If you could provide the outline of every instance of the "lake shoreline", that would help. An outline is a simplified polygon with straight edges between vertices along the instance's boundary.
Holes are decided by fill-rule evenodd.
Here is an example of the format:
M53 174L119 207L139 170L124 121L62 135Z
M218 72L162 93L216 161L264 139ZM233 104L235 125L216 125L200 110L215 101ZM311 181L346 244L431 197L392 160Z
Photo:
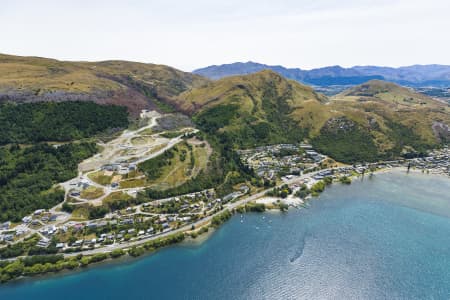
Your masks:
M444 177L428 176L419 172L409 172L402 170L354 180L351 186L340 184L333 185L313 201L308 202L308 209L293 209L288 214L270 210L263 214L259 213L237 214L217 230L209 230L207 234L171 246L164 250L146 254L136 259L125 258L98 264L78 271L27 278L0 287L0 298L9 300L36 299L56 300L63 295L67 300L78 300L81 294L70 292L83 287L84 299L139 299L148 295L160 299L185 299L189 296L198 299L328 299L332 295L340 299L380 299L384 298L423 299L424 295L439 299L450 292L448 284L450 263L447 258L449 254L450 237L446 234L450 229L450 200L447 196L450 189L450 182ZM440 211L448 215L445 219L440 216Z
M221 228L223 224L221 224L216 228L210 225L210 221L192 231L187 229L184 233L186 237L180 242L159 248L153 251L146 251L141 255L136 257L126 254L117 258L111 258L98 262L93 263L86 266L73 269L66 269L56 272L52 272L30 276L22 276L11 280L5 283L0 284L0 287L4 286L36 281L46 280L61 276L66 276L84 272L93 269L123 264L128 262L132 263L150 256L154 255L167 248L185 245L188 246L199 246L206 242ZM374 175L379 174L397 173L404 175L413 174L427 176L437 176L445 178L449 178L444 174L440 174L432 173L428 174L416 169L411 169L408 174L404 167L394 167L392 168L380 169L373 173ZM282 212L280 209L271 207L266 209L265 213L288 213L289 210ZM303 200L305 205L314 198L320 198L320 194L315 197L309 197ZM361 176L351 177L354 179L364 179L365 177L369 178L370 175ZM236 215L239 212L234 208L231 212L232 216ZM195 238L189 234L193 232L200 232ZM343 183L333 182L332 185L344 185ZM208 227L207 232L202 232L202 228ZM252 212L251 210L244 213Z

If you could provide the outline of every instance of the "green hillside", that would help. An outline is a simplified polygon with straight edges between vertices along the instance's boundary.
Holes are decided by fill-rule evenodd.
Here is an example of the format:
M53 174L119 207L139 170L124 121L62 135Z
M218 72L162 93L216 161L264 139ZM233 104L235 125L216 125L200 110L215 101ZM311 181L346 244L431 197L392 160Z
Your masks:
M64 200L64 191L53 186L56 184L68 180L76 176L78 164L83 160L95 154L98 149L94 143L70 143L56 148L46 144L38 144L25 148L21 148L16 145L0 147L0 222L11 220L16 222L21 220L21 218L37 209L50 208L56 205Z
M264 71L250 75L225 78L202 87L181 94L177 99L176 106L185 112L192 115L197 125L206 132L219 136L223 143L229 144L237 148L252 147L256 145L300 141L308 135L307 128L299 125L293 114L298 109L309 103L321 106L327 101L325 96L315 93L311 88L292 81L287 80L278 74L271 71Z
M263 144L270 144L286 142L298 142L305 139L311 141L317 149L343 162L370 161L397 157L401 155L419 153L448 141L445 134L439 134L433 129L435 124L450 124L450 114L448 105L437 101L394 84L380 81L372 81L353 88L331 99L314 92L311 88L286 79L271 71L262 71L251 75L229 77L210 83L203 87L190 90L178 95L175 106L192 116L197 125L204 130L220 138L221 142L236 148L245 148Z
M97 150L96 144L92 142L77 142L78 139L92 137L96 134L128 127L128 115L124 107L107 105L101 105L90 102L40 102L19 104L11 103L0 104L0 156L0 222L9 220L18 221L23 217L37 209L44 208L50 208L64 200L64 191L54 187L54 185L77 176L78 165L81 161L95 154ZM56 146L45 142L65 142L65 144Z
M64 142L89 137L106 130L119 130L128 127L128 115L125 107L110 105L99 105L92 102L76 102L50 102L28 103L21 104L11 103L0 104L0 126L3 130L0 133L0 145L11 143L21 143L25 144L30 143L50 141L57 141Z
M436 130L436 124L450 124L450 107L445 103L434 100L426 96L397 85L381 81L370 81L370 82L357 86L336 96L332 99L333 107L355 120L366 130L370 132L380 153L387 155L397 155L402 152L413 150L422 151L427 148L434 147L442 143L448 143L450 136Z

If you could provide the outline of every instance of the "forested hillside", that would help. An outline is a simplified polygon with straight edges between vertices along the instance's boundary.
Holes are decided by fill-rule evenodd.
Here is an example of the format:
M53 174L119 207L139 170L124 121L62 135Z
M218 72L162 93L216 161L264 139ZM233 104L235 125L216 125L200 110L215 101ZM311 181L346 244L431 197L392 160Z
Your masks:
M38 103L26 103L22 104L8 103L0 105L0 129L0 145L11 143L34 143L44 141L67 141L89 137L94 135L107 129L122 129L128 127L128 115L125 107L109 105L99 105L92 102L40 102Z
M97 146L93 143L79 143L81 144L70 143L56 148L46 144L40 144L21 149L18 145L0 147L0 221L18 221L24 216L37 209L46 208L50 208L64 200L64 191L51 188L54 184L65 181L77 175L77 166L79 162L95 154Z
M41 208L50 208L64 200L64 192L53 188L54 184L65 181L76 176L78 164L83 160L95 154L97 150L95 143L75 142L79 139L88 138L100 133L113 130L122 129L128 126L128 114L125 107L109 105L101 105L90 102L40 102L23 104L7 103L0 105L0 180L0 221L12 220L17 221L34 210ZM69 142L63 145L50 145L44 142L57 142Z

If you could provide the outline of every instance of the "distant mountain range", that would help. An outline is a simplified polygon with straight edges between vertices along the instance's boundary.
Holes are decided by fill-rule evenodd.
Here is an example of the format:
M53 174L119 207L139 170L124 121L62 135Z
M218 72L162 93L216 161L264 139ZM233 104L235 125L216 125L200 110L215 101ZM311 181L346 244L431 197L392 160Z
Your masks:
M218 79L229 76L236 75L243 75L253 73L267 69L272 70L282 75L287 78L311 85L321 86L342 85L354 85L363 83L369 80L377 79L391 81L402 85L415 86L450 86L450 66L446 65L416 65L398 68L371 66L357 66L349 68L345 68L338 66L333 66L309 70L303 70L299 68L288 68L281 66L274 66L251 62L237 62L237 63L218 65L214 65L192 71L193 73L207 77L211 79Z

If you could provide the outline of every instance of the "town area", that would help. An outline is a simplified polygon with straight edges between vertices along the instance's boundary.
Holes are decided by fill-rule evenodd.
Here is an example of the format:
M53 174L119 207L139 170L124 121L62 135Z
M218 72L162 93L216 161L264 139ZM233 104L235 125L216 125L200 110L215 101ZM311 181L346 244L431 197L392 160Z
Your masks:
M65 190L65 201L49 210L39 209L22 219L21 223L6 222L0 225L0 249L13 245L27 245L33 254L47 254L62 253L66 256L110 252L116 249L126 249L153 239L181 232L194 232L226 210L238 209L251 203L281 210L301 207L309 197L317 196L326 186L334 181L349 185L355 176L372 176L377 170L398 167L418 169L427 172L450 175L450 150L446 148L429 152L426 157L368 164L344 165L318 152L309 144L280 144L237 151L242 163L253 171L265 183L257 186L251 182L238 185L232 193L218 197L214 189L174 196L143 203L139 201L138 194L148 188L164 189L168 186L175 187L192 178L206 167L211 151L209 144L195 137L196 129L182 122L182 126L167 126L161 129L161 124L180 123L176 118L146 111L141 114L143 125L135 130L126 130L118 137L102 145L102 152L79 164L79 176L59 185ZM101 210L108 206L107 212ZM158 172L154 174L155 166Z

